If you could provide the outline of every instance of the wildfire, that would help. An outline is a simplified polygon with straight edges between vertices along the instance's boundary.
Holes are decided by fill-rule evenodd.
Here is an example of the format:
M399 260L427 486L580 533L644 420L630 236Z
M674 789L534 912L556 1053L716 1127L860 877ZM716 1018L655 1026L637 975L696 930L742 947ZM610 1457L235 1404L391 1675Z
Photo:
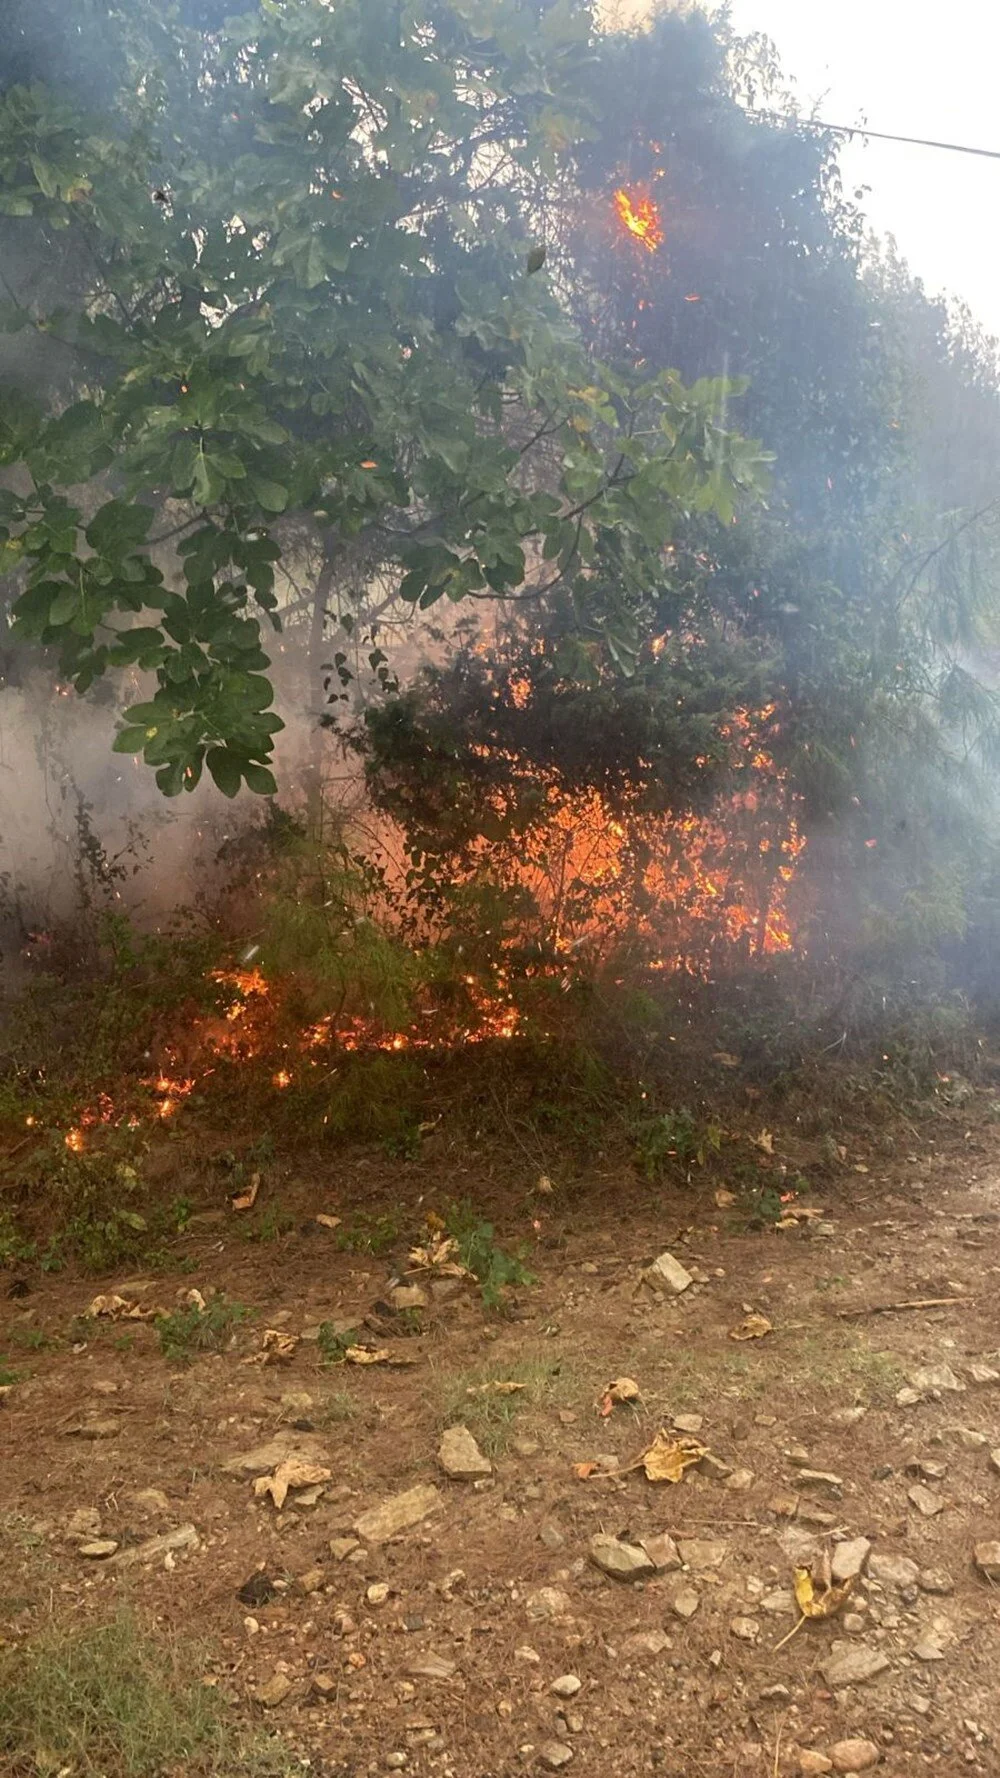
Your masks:
M630 192L622 186L613 193L613 202L617 216L623 227L649 252L655 252L663 243L665 237L659 208L650 196L637 190Z

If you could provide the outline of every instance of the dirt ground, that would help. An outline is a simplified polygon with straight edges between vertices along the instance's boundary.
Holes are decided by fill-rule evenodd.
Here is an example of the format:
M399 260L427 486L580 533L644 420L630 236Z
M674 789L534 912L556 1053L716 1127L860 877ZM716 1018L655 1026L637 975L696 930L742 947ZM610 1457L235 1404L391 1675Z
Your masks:
M858 1147L806 1202L821 1213L787 1228L754 1229L715 1197L725 1175L652 1198L627 1170L596 1172L522 1201L498 1219L498 1240L529 1240L536 1284L516 1289L508 1316L486 1312L475 1287L447 1277L416 1278L430 1304L395 1315L387 1301L428 1207L458 1196L493 1206L496 1186L472 1156L408 1163L320 1161L261 1189L295 1214L292 1230L249 1243L223 1197L200 1202L178 1249L189 1272L101 1279L33 1274L4 1304L0 1348L19 1377L4 1400L0 1633L17 1639L51 1616L77 1624L130 1600L161 1629L204 1642L209 1678L329 1778L398 1771L452 1778L497 1778L571 1763L582 1774L773 1778L777 1773L878 1768L885 1778L1000 1771L1000 1594L974 1563L974 1547L1000 1534L1000 1318L1000 1131L982 1108L934 1125L889 1162ZM226 1351L169 1363L149 1321L75 1320L100 1290L148 1309L194 1287L253 1309ZM838 1614L796 1628L793 1571L860 1537L862 1573ZM329 1471L312 1504L293 1488L281 1511L253 1490L253 1449L276 1438ZM711 1454L674 1486L624 1470L677 1415ZM315 1214L343 1217L393 1203L401 1232L387 1254L345 1252ZM628 1583L595 1566L590 1540L602 1533L635 1545L665 1532L681 1547L654 1546L664 1567ZM384 1542L354 1528L369 1508L421 1484L437 1489L426 1515ZM493 1467L478 1480L449 1480L437 1460L443 1429L464 1422ZM362 1332L393 1364L326 1364L315 1333L321 1323ZM644 1268L668 1251L695 1277L678 1297L644 1280ZM259 1364L265 1329L302 1337L287 1359ZM620 1375L636 1380L641 1398L600 1413L605 1386ZM749 1312L767 1317L774 1330L755 1341L730 1337ZM948 1306L871 1314L880 1305L944 1296ZM845 1656L872 1676L840 1684ZM183 1184L186 1147L176 1142L170 1163ZM176 1549L143 1545L183 1527ZM519 1382L508 1395L480 1385Z

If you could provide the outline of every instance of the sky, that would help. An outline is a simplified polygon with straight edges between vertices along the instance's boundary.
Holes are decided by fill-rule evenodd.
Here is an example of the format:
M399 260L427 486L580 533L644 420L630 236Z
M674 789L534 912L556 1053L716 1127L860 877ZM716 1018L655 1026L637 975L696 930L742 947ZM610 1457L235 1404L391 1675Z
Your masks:
M732 23L741 34L760 29L774 40L802 112L844 125L865 122L875 129L1000 149L1000 4L995 0L948 0L948 5L920 5L918 0L762 0L730 0ZM978 320L1000 336L1000 162L893 144L872 142L845 147L840 158L848 191L861 184L871 188L862 205L877 233L893 233L903 256L931 293L945 292L966 300ZM627 0L638 15L649 0Z

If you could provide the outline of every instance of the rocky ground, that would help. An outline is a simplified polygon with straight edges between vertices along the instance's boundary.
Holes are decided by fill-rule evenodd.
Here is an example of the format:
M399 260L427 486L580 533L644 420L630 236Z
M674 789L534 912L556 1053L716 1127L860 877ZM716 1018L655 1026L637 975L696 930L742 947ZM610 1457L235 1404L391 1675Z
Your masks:
M715 1181L638 1205L634 1181L604 1173L554 1191L502 1231L532 1239L535 1285L518 1288L506 1317L486 1310L474 1285L435 1266L399 1280L437 1185L432 1162L388 1170L377 1188L403 1204L404 1235L388 1254L341 1252L332 1220L374 1190L371 1169L287 1186L297 1226L269 1241L241 1241L237 1213L203 1204L178 1250L191 1275L13 1280L0 1345L16 1378L3 1400L2 1634L20 1639L51 1615L76 1625L130 1600L163 1633L204 1639L210 1675L241 1712L275 1726L314 1773L345 1778L396 1770L441 1778L503 1778L535 1769L731 1778L877 1770L887 1778L1000 1770L1000 1328L997 1314L1000 1132L983 1121L975 1135L956 1124L889 1164L859 1149L777 1228L751 1229ZM221 1352L165 1357L148 1311L192 1290L252 1308ZM655 1444L683 1479L650 1481L639 1458ZM335 1362L352 1341L389 1360ZM448 1192L476 1198L472 1161ZM85 1317L95 1292L121 1301Z

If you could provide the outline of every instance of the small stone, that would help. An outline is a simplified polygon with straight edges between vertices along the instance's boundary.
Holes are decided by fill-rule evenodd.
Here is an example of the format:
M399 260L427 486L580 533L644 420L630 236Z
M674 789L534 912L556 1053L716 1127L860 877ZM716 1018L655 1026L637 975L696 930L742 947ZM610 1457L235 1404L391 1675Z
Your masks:
M607 1575L623 1581L634 1581L648 1576L656 1572L656 1564L643 1548L604 1534L597 1534L590 1539L589 1550L591 1561Z
M550 1686L550 1692L563 1699L575 1697L582 1687L582 1681L575 1674L566 1674L557 1678Z
M458 1666L454 1661L429 1651L421 1655L407 1665L407 1672L416 1677L438 1680L447 1680L454 1676Z
M373 1607L380 1607L388 1601L391 1589L388 1583L380 1582L369 1585L366 1591L366 1602Z
M906 1465L906 1472L917 1476L924 1481L942 1481L947 1473L947 1464L925 1459L919 1459Z
M334 1613L332 1627L335 1635L345 1638L356 1633L358 1627L354 1618L343 1608Z
M288 1675L278 1671L252 1693L254 1701L268 1709L275 1708L284 1702L292 1691L292 1682Z
M543 1744L539 1749L539 1758L542 1764L550 1769L557 1770L568 1764L573 1759L573 1749L563 1741L550 1741Z
M721 1567L728 1553L728 1544L723 1541L700 1539L681 1540L678 1545L679 1554L684 1565L698 1571Z
M966 1386L948 1365L940 1364L917 1369L907 1379L910 1386L921 1394L940 1392L964 1392Z
M331 1555L338 1561L344 1561L361 1547L358 1538L346 1536L332 1539L328 1545Z
M398 1285L389 1292L389 1301L393 1309L399 1312L417 1311L429 1307L430 1299L426 1291L420 1285Z
M763 1688L760 1693L760 1700L766 1702L788 1702L791 1698L791 1692L785 1684L777 1683Z
M709 1451L706 1451L698 1462L697 1468L700 1473L715 1481L725 1482L732 1476L732 1467Z
M658 1572L668 1572L681 1567L681 1558L674 1540L668 1534L664 1533L659 1535L641 1539L641 1546Z
M303 1593L308 1595L317 1592L321 1587L325 1578L322 1568L312 1568L299 1576L299 1586Z
M979 1431L966 1428L956 1428L954 1436L962 1448L970 1451L984 1448L988 1443L987 1435Z
M541 1447L537 1439L522 1436L511 1440L511 1449L514 1455L523 1458L527 1458L537 1455Z
M408 1764L408 1756L406 1752L402 1750L393 1750L386 1755L384 1761L385 1766L391 1770L401 1770Z
M420 1484L412 1488L390 1497L377 1506L366 1511L355 1523L354 1530L362 1541L379 1544L419 1523L443 1503L443 1496L433 1484Z
M117 1437L123 1429L123 1422L119 1419L109 1417L89 1419L66 1428L67 1435L74 1436L93 1441L105 1440Z
M551 1521L545 1521L539 1528L538 1537L543 1546L550 1551L554 1552L564 1547L566 1540L564 1535L558 1526Z
M131 1546L119 1551L114 1558L116 1567L125 1567L137 1564L147 1564L165 1557L171 1557L179 1550L200 1548L200 1539L194 1524L187 1523L159 1536L151 1538L136 1546Z
M880 1757L880 1751L877 1745L869 1740L860 1738L853 1738L837 1742L831 1749L831 1757L834 1769L841 1773L859 1773L865 1771L878 1764Z
M842 1497L843 1481L840 1476L832 1472L825 1472L801 1467L797 1477L797 1485L806 1488L814 1488L838 1500Z
M966 1367L970 1378L974 1384L985 1385L1000 1382L1000 1372L993 1367L979 1362L972 1362Z
M86 1507L75 1510L67 1521L65 1535L70 1541L100 1539L101 1519L99 1511L95 1508Z
M868 1569L869 1577L883 1586L900 1591L904 1591L915 1586L918 1582L919 1572L918 1565L909 1558L888 1554L874 1554L869 1558Z
M557 1416L561 1425L567 1426L577 1424L578 1415L573 1411L565 1408L559 1410Z
M623 1645L624 1652L628 1655L657 1657L673 1648L673 1639L663 1631L655 1630L635 1633L626 1638Z
M831 1572L833 1580L837 1585L857 1579L863 1571L872 1547L870 1541L862 1537L837 1543L832 1555Z
M311 1394L303 1390L285 1391L280 1398L280 1403L282 1418L290 1421L308 1416L314 1407L314 1399Z
M797 1516L801 1502L796 1495L786 1492L781 1492L772 1495L767 1504L768 1510L778 1517L793 1518Z
M114 1555L120 1546L115 1540L105 1539L98 1539L82 1543L78 1547L78 1555L89 1559L102 1560Z
M533 1648L527 1645L522 1645L515 1648L515 1658L534 1665L540 1664L541 1658L540 1654Z
M923 1399L920 1391L909 1386L904 1386L897 1391L894 1399L897 1407L904 1408L917 1405Z
M652 1284L666 1287L672 1294L679 1295L688 1289L694 1281L691 1275L681 1263L669 1252L663 1252L654 1262L645 1275Z
M799 1754L799 1770L801 1774L814 1775L827 1774L833 1770L832 1760L822 1753L814 1750L801 1750Z
M221 1467L224 1473L245 1477L251 1479L272 1473L280 1464L290 1461L300 1461L307 1465L327 1465L328 1454L322 1442L317 1438L292 1431L287 1431L278 1434L270 1440L226 1461Z
M545 1586L530 1594L526 1601L526 1609L529 1617L538 1620L559 1618L568 1614L571 1609L571 1602L567 1593L558 1587Z
M339 1680L335 1675L327 1673L313 1673L311 1681L312 1689L321 1697L326 1698L335 1694L339 1685Z
M833 1690L846 1686L866 1683L889 1668L888 1658L879 1650L838 1640L834 1642L831 1654L821 1669L828 1686Z
M866 1627L866 1619L859 1612L850 1612L843 1615L841 1622L846 1635L856 1636L864 1633Z
M684 1585L677 1588L670 1599L670 1608L676 1616L688 1622L696 1613L700 1605L700 1596L694 1588L690 1586Z
M806 1500L801 1503L798 1515L799 1521L826 1531L831 1531L836 1527L838 1520L836 1516L825 1509L821 1508L811 1501Z
M769 1615L788 1615L796 1613L797 1609L793 1591L789 1588L772 1589L760 1599L760 1608Z
M908 1491L908 1499L924 1517L932 1517L943 1511L947 1503L945 1499L922 1484L916 1483Z
M735 1492L745 1492L751 1489L755 1479L753 1471L745 1468L737 1468L729 1475L724 1484L727 1490Z
M918 1584L921 1590L930 1594L944 1595L951 1594L954 1590L955 1583L950 1574L942 1569L927 1569L920 1571L918 1578Z
M469 1481L492 1475L492 1464L479 1448L471 1432L463 1425L448 1427L443 1435L438 1452L438 1462L445 1474L451 1479Z
M785 1459L794 1466L799 1468L808 1467L810 1459L808 1450L804 1446L795 1445L787 1448L784 1452Z
M1000 1541L984 1541L976 1544L974 1550L974 1562L978 1570L990 1581L1000 1581Z
M930 1663L945 1660L945 1654L939 1642L931 1636L923 1636L914 1646L913 1651L914 1657L923 1662Z
M777 1420L776 1416L766 1413L760 1413L755 1416L754 1424L759 1427L767 1429L774 1428L777 1424Z
M867 1410L864 1406L854 1406L835 1411L830 1417L832 1423L840 1427L848 1428L857 1424L865 1417Z
M700 1434L704 1425L704 1416L700 1414L679 1414L672 1417L672 1426L680 1432L695 1436Z
M989 1459L991 1466L995 1471L1000 1472L1000 1447L996 1447L991 1450Z
M756 1619L741 1616L732 1618L729 1626L732 1635L743 1642L753 1643L758 1640L760 1633L760 1624Z
M170 1501L163 1491L154 1487L150 1487L130 1492L126 1497L130 1505L139 1511L155 1515L167 1515L171 1509Z

